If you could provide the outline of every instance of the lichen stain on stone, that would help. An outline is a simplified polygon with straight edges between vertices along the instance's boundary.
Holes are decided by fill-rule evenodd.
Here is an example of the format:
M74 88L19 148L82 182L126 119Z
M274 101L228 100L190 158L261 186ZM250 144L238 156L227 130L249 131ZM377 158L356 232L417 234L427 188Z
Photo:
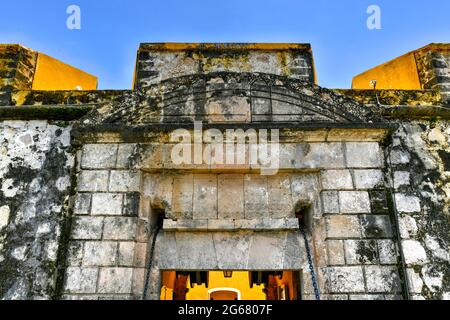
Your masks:
M0 191L0 203L7 204L10 209L10 217L8 226L0 231L0 236L3 240L3 247L0 251L3 260L0 264L0 295L7 299L26 299L49 298L54 288L53 277L56 269L55 252L58 243L59 225L63 218L63 206L67 197L68 185L56 183L70 176L73 156L70 152L70 146L63 140L64 132L72 128L59 128L55 126L45 125L41 122L35 125L31 122L16 122L12 128L5 123L2 124L2 130L12 130L11 134L19 136L21 131L39 138L33 140L33 146L21 147L14 140L8 141L6 139L0 142L9 146L5 159L12 161L0 169L0 184L12 178L17 192L14 197L8 197L4 192ZM19 254L19 248L25 248L24 254ZM28 153L27 149L33 149L33 153Z
M437 251L449 252L450 236L448 232L450 225L450 215L449 211L450 201L450 176L441 157L440 153L449 151L450 132L448 122L444 121L431 122L427 121L407 122L405 121L393 136L394 142L393 146L394 150L399 150L410 155L411 161L405 164L394 164L394 170L407 171L411 173L411 185L400 187L399 192L419 196L423 213L418 216L414 216L418 227L417 233L413 238L421 243L427 253L428 263L424 266L414 266L416 273L421 275L424 284L421 296L427 299L441 299L444 293L449 292L450 288L450 261L436 256ZM445 139L435 139L436 128L442 133ZM430 237L439 240L430 248Z
M282 75L285 76L290 76L290 69L288 63L287 53L285 52L278 52L276 56L277 56L277 60L282 72Z
M358 260L361 264L370 263L376 262L378 258L378 255L375 241L363 242L365 241L359 241L358 243L357 241L357 246L356 253L358 257Z

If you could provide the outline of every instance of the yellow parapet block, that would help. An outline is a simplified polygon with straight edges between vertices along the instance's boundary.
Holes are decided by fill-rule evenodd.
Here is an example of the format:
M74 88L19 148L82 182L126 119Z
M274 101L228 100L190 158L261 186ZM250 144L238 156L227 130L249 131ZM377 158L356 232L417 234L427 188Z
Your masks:
M42 53L39 53L32 88L34 90L97 90L97 78L94 76L60 61Z

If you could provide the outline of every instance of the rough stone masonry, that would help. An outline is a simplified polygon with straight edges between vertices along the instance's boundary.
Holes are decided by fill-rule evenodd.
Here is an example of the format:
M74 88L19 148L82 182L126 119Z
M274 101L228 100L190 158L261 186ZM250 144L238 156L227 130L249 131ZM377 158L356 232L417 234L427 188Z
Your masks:
M326 300L397 299L421 299L438 300L450 298L450 186L450 138L448 92L450 73L448 44L435 45L420 56L420 77L427 84L417 90L330 90L316 85L312 52L309 45L296 44L142 44L138 52L134 90L108 91L34 91L22 84L33 80L33 51L22 47L16 50L0 48L0 243L0 298L5 299L141 299L148 271L148 299L160 299L161 270L251 270L265 271L302 270L302 299L314 299L306 252L296 213L301 209L307 212L307 229L322 298ZM276 175L260 175L261 165L248 161L232 165L211 162L200 164L176 164L170 156L175 144L169 137L175 129L193 130L195 121L204 123L204 130L279 130L279 169ZM164 214L163 228L156 238L152 269L148 270L149 248L160 212Z

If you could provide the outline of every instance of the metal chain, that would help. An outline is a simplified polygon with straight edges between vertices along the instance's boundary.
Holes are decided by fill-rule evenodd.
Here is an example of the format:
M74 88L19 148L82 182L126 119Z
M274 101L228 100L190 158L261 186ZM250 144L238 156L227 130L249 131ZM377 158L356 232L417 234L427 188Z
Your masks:
M161 228L161 225L158 225L155 229L152 241L152 244L149 253L149 258L147 267L145 280L143 293L142 298L142 300L145 300L147 296L148 289L150 277L151 270L153 262L154 252L155 251L156 239Z
M303 226L300 227L300 231L302 234L304 239L306 250L309 267L309 270L311 275L312 283L315 295L316 300L320 300L320 293L317 280L316 273L315 273L313 261L310 248L308 239L305 231L304 230Z

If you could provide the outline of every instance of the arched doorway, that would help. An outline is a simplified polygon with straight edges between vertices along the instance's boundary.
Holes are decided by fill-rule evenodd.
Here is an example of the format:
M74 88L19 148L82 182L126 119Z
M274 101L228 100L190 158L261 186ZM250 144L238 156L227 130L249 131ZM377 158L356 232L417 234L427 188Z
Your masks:
M208 291L208 299L211 300L223 300L221 301L230 300L241 300L241 294L239 290L231 288L216 288Z

